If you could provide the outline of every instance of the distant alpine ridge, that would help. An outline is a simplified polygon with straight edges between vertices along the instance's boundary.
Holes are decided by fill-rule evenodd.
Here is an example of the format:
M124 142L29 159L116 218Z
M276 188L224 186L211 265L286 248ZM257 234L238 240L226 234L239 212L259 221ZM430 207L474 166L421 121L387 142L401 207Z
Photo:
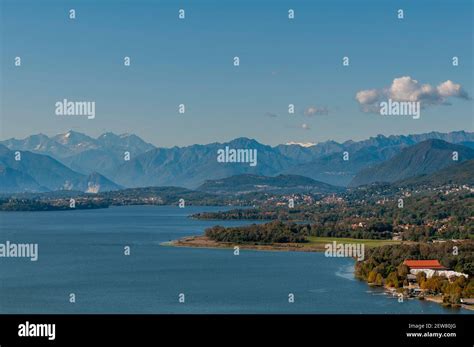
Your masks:
M0 192L6 193L23 192L41 192L63 190L75 190L94 193L103 190L117 190L123 188L96 172L85 175L72 170L63 164L47 155L42 155L28 151L24 151L17 153L0 144Z
M23 192L39 192L61 190L78 190L91 193L126 188L157 186L178 186L194 189L199 188L208 191L219 191L219 181L232 190L232 185L237 182L239 190L254 189L275 189L304 187L328 192L337 186L355 186L377 182L397 182L421 175L428 176L438 171L459 165L474 158L474 133L463 131L444 133L435 132L413 135L385 136L380 135L361 141L347 141L342 143L327 141L313 145L285 144L272 147L248 138L238 138L228 142L167 148L159 148L132 134L117 135L109 132L95 138L73 131L50 137L43 134L32 135L24 139L10 139L0 142L0 193ZM231 162L218 162L217 152L225 147L241 150L256 150L258 165L252 166L247 163ZM225 179L232 176L240 177L230 185ZM453 151L458 152L459 160L452 160ZM19 152L22 160L15 158Z

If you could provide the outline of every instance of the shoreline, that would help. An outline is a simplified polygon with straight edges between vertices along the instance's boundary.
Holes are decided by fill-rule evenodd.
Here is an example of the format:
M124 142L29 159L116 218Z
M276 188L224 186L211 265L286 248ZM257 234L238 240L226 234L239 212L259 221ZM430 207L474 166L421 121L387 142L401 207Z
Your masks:
M443 298L438 295L426 295L428 296L424 296L423 299L428 301L437 303L444 306L443 303ZM450 307L448 305L448 308L462 308L468 310L474 311L474 307L473 305L459 304L458 306Z
M162 243L163 246L168 246L188 248L197 248L220 249L232 249L235 247L239 247L239 249L265 251L276 251L299 252L322 252L326 250L323 244L319 245L311 245L303 243L258 244L243 244L227 242L222 242L214 241L205 236L188 236L180 239Z

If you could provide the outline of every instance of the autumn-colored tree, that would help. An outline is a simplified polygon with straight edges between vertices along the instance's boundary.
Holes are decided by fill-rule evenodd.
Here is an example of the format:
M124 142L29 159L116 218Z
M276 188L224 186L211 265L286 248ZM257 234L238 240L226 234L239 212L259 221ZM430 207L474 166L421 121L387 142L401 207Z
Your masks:
M424 285L424 283L426 280L426 274L423 272L419 272L416 274L416 278L417 282L422 289Z
M471 278L467 285L465 287L463 291L462 296L465 298L474 298L474 278Z
M376 280L375 279L375 284L381 286L383 285L383 278L381 274L379 273L377 273Z
M370 283L374 283L376 279L377 273L377 272L373 270L371 271L370 271L367 278L367 282Z
M441 292L444 285L447 280L445 277L436 276L432 276L432 277L423 282L423 284L419 286L423 289L424 289L428 290L434 293L438 293Z
M386 283L386 285L390 287L399 288L400 286L398 277L396 272L391 272L388 276L385 283Z
M409 268L403 263L398 266L397 271L398 277L405 278L406 278L409 273Z

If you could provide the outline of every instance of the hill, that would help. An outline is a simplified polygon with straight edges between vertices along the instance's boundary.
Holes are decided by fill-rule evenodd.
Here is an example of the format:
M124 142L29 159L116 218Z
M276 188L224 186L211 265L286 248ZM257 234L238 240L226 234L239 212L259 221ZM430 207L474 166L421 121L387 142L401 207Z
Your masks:
M249 174L242 175L237 175L226 178L214 180L206 180L205 183L198 187L197 190L222 194L223 193L243 193L259 191L266 191L273 192L277 191L284 192L299 192L304 191L325 193L339 191L341 188L337 187L302 176L296 175L280 175L273 177L262 176Z
M405 149L401 153L382 163L360 171L351 182L349 186L356 186L380 182L386 182L390 183L416 176L431 174L446 167L474 158L474 150L464 146L453 144L440 140L434 139L430 139ZM458 161L453 160L453 153L458 152Z

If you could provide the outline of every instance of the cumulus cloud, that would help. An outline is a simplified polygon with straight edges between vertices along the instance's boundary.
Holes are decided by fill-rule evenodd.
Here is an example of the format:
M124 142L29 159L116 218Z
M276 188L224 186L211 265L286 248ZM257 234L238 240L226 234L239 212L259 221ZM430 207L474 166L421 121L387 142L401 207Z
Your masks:
M462 89L462 87L458 84L456 84L449 80L446 81L437 86L437 90L438 92L441 96L446 98L450 96L460 97L461 98L468 99L469 97L466 91Z
M463 89L461 85L448 80L439 84L438 86L433 86L429 84L422 84L409 76L402 76L404 77L395 78L390 86L385 88L379 89L362 90L356 93L356 99L364 111L372 111L379 101L390 99L397 101L407 101L420 102L421 106L424 107L443 104L448 105L449 103L448 98L456 98L469 99L467 92Z
M380 94L378 90L374 89L370 90L364 90L357 92L356 97L357 101L361 104L372 104L378 101L380 97Z
M302 130L303 129L306 130L310 130L310 126L308 124L304 123L301 125Z
M323 107L309 106L311 107L307 107L304 111L304 115L309 117L319 115L327 115L329 112L330 111L326 108L328 107Z

